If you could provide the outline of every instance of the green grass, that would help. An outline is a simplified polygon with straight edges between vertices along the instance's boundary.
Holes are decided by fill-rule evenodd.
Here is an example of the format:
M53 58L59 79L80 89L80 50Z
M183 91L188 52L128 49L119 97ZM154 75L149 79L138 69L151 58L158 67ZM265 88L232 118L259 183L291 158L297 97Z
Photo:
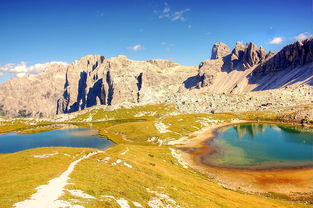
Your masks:
M86 119L91 118L92 121L102 120L116 120L129 119L141 117L144 117L148 115L152 115L156 118L174 111L176 111L174 105L168 104L156 104L152 105L138 106L127 109L128 108L121 108L116 110L110 111L103 109L94 109L90 110L88 109L83 111L75 118L69 121L73 122L82 121L83 123Z
M36 192L35 188L40 185L46 184L49 180L58 176L67 169L69 164L76 158L91 151L91 149L56 147L51 147L47 148L42 148L32 149L15 153L7 154L0 154L0 202L1 208L11 207L15 203L29 198L32 194ZM32 155L50 154L49 153L59 152L57 155L46 158L36 158ZM71 155L69 156L71 157L63 155L65 154Z
M102 196L108 195L125 199L129 202L136 201L146 207L148 202L156 195L147 191L148 188L159 193L165 194L174 200L182 207L263 207L302 207L301 203L293 204L287 201L270 199L248 194L228 190L210 181L203 175L198 173L191 169L185 169L172 157L168 148L164 146L160 147L154 146L146 146L126 144L114 146L104 153L95 156L78 164L76 168L71 176L73 185L69 185L67 189L78 189L96 197L95 200L76 198L81 204L87 207L118 207L115 201ZM126 162L132 165L132 169L121 165L112 165L117 159L121 159ZM74 198L68 193L62 197L65 201ZM106 157L112 157L107 163L98 161ZM124 155L120 154L126 150L129 151Z
M124 108L111 111L103 109L90 109L80 112L77 117L63 123L72 124L82 127L91 127L99 130L99 134L107 137L117 144L105 152L84 160L77 165L71 176L73 184L66 187L68 189L79 189L97 198L95 200L85 199L72 196L67 192L62 198L66 200L77 199L77 204L81 204L87 207L119 207L115 201L101 196L107 195L125 199L129 201L137 201L147 208L147 203L157 195L147 192L147 188L166 195L174 200L182 207L310 207L301 203L294 203L276 198L283 198L279 194L271 193L264 197L228 190L212 182L205 176L190 168L184 169L170 153L169 147L148 141L152 136L166 142L185 137L191 139L190 135L204 127L229 122L234 119L249 120L274 120L278 118L275 112L267 111L253 111L236 114L229 113L223 114L179 114L173 105L159 104L133 107L129 109ZM70 163L83 154L92 151L90 148L45 148L33 149L11 154L0 154L0 205L5 208L10 207L16 202L29 198L35 191L35 187L46 183L51 179L56 177L66 169ZM34 133L54 129L48 126L49 122L35 123L26 120L2 121L0 127L0 133L11 131L19 131L23 133ZM44 159L33 158L33 154L41 154L50 153L56 151L60 154ZM118 158L132 165L132 169L121 165L112 165ZM159 132L155 123L162 123L166 128L166 133ZM108 163L98 161L105 157L112 157ZM75 157L65 157L64 153L68 154ZM125 155L121 155L125 150L129 150ZM85 122L91 118L92 122ZM163 203L170 203L163 199Z

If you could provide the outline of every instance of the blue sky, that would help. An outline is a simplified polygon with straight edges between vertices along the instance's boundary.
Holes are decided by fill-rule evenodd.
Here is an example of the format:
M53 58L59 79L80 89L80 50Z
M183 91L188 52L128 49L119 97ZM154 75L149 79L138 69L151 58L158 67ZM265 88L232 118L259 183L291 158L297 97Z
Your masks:
M168 0L164 1L156 0L75 0L0 0L0 7L0 67L12 62L12 67L20 66L22 62L28 62L21 66L28 67L34 64L56 61L71 62L88 54L100 54L106 57L112 57L121 54L136 60L146 60L156 58L169 59L185 65L198 65L201 60L210 58L212 44L216 42L224 42L232 48L236 41L248 42L252 41L268 50L277 51L287 44L295 41L295 37L300 34L307 36L313 32L312 0L213 0ZM0 71L0 82L17 74Z

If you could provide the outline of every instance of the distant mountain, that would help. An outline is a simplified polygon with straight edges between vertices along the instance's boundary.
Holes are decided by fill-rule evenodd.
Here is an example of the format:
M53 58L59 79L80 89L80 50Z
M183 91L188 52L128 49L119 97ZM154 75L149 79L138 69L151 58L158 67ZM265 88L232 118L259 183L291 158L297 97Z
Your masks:
M165 100L191 91L195 94L207 91L214 93L243 93L251 91L280 88L290 85L313 85L313 38L296 42L285 47L277 53L267 52L261 47L257 47L254 43L243 44L237 41L236 47L231 51L225 43L217 43L213 46L211 59L202 61L198 68L193 66L182 66L171 61L158 59L147 61L137 61L131 60L124 56L120 56L108 59L99 55L88 55L68 65L54 63L47 66L44 72L39 74L21 78L13 78L0 85L0 115L5 115L10 117L47 116L78 111L96 105L104 105L118 107L123 104L131 105L135 103L145 104L150 103L157 103ZM187 94L192 97L192 92Z
M261 47L257 47L254 43L249 43L245 45L239 42L236 43L236 47L226 55L227 50L224 43L215 44L212 51L215 53L211 55L213 59L203 61L199 66L198 83L193 84L194 88L205 88L209 91L221 93L242 93L252 91L278 88L290 85L295 85L306 84L313 85L313 38L296 42L285 47L277 53L267 52ZM221 58L219 54L225 54Z

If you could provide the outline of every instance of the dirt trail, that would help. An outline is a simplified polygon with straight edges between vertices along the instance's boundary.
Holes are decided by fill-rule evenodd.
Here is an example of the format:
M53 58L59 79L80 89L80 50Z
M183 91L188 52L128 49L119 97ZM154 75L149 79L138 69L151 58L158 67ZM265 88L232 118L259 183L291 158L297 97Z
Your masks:
M96 151L98 152L93 152L86 155L78 159L71 163L66 171L62 173L59 177L52 179L51 179L47 185L42 185L36 188L37 192L31 196L31 198L27 200L19 202L14 204L14 207L19 208L50 208L69 207L73 207L78 208L83 206L76 205L72 205L68 202L57 199L64 193L64 187L69 184L68 181L70 178L69 176L73 171L76 165L83 160L88 158L99 153L101 153L104 151Z

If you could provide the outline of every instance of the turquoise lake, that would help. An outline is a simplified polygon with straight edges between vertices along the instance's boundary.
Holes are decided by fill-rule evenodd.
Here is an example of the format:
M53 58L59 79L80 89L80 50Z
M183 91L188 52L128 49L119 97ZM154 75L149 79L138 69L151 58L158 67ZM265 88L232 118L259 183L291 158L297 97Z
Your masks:
M44 147L60 146L69 147L82 147L93 148L104 149L114 144L112 141L98 135L97 136L97 131L87 128L73 128L71 129L62 129L39 133L33 134L17 134L16 132L12 132L0 135L0 153L11 153L33 148Z
M216 138L208 141L208 145L213 148L214 151L202 158L204 163L213 166L226 168L249 169L263 169L284 168L313 167L313 129L289 126L266 124L242 124L224 128L219 130Z

